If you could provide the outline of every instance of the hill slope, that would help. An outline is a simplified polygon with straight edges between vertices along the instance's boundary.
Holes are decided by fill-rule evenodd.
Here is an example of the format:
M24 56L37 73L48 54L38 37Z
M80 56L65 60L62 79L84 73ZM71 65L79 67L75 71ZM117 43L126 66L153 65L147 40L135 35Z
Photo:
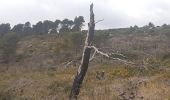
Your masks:
M83 100L152 100L169 100L170 88L170 40L168 31L161 33L158 28L154 29L156 33L153 34L153 31L149 30L144 32L140 28L134 30L128 29L106 30L96 31L95 35L94 44L100 50L107 53L120 53L127 57L124 58L117 55L113 55L113 57L117 57L122 59L136 63L136 65L126 65L122 63L105 58L97 54L94 60L90 63L90 67L88 73L81 90L80 99ZM15 50L13 54L9 57L8 62L0 64L1 69L0 78L0 100L14 100L12 99L21 100L25 99L38 100L67 100L71 87L73 79L75 74L81 58L81 54L83 49L85 33L75 32L73 33L64 33L59 35L55 34L35 36L29 36L22 38L17 42ZM69 62L74 62L67 66L66 66ZM100 74L104 72L104 77ZM131 30L131 33L127 33ZM139 32L143 32L142 34Z

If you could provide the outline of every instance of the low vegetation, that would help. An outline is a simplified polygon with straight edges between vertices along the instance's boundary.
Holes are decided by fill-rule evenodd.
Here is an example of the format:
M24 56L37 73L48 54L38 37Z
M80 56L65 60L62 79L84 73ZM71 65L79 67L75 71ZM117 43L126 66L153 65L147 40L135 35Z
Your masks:
M111 60L97 54L90 64L89 69L80 93L80 100L144 100L170 100L170 86L170 44L169 25L165 25L157 27L152 25L148 25L143 27L133 27L120 29L100 30L96 30L94 38L94 45L104 52L111 53L120 53L127 57L122 57L118 55L112 55L136 64L123 64L120 62ZM13 32L5 33L0 39L0 100L67 100L69 95L73 80L80 61L86 33L86 30L81 32L64 32L61 34L51 34L35 35L31 34L26 36L19 35ZM104 73L104 75L100 74Z
M157 72L149 70L140 74L137 73L141 71L139 69L133 68L121 65L121 66L117 65L116 67L111 64L107 65L100 64L90 68L90 69L82 87L82 90L79 97L83 100L106 100L111 99L118 100L124 98L130 98L131 94L126 91L134 93L132 98L136 99L140 97L145 99L154 100L154 98L170 99L169 97L170 89L169 82L170 71L166 70L167 71L161 71ZM42 70L26 71L5 71L0 73L1 77L0 78L0 100L14 100L14 98L17 100L23 100L27 99L32 100L47 100L45 99L54 100L58 99L62 100L66 100L68 98L72 83L73 78L77 68L74 67L70 68L55 68L46 70L46 69ZM100 74L103 70L105 73L104 78L106 79L100 80L97 77L97 70ZM133 87L135 83L136 87ZM147 75L151 72L152 74ZM156 95L157 97L152 96Z

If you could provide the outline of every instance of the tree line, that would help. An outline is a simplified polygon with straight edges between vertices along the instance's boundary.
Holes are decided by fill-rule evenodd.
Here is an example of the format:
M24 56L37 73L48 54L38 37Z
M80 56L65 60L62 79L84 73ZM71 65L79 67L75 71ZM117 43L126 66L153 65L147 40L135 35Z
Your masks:
M77 16L73 19L75 20L71 20L66 18L64 20L60 20L58 19L54 21L46 20L37 22L35 25L31 25L31 23L29 21L24 24L20 24L14 25L14 26L12 29L9 23L4 23L0 24L0 37L4 36L4 34L11 32L13 32L21 35L38 34L36 35L47 34L63 32L72 32L81 31L82 27L85 24L82 24L86 21L84 21L84 17L82 16Z

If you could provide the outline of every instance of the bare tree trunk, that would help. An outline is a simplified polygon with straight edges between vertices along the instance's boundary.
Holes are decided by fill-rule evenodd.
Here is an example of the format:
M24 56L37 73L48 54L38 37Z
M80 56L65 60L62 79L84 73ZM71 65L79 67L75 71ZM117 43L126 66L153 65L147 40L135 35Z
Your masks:
M88 47L91 46L92 46L93 39L94 33L95 24L94 17L93 8L93 4L91 4L90 7L90 22L88 24L88 31L85 43L84 50L82 57L82 60L76 75L73 83L72 90L71 88L70 100L76 100L78 95L79 95L80 90L82 83L87 71L90 57L91 49L93 49Z

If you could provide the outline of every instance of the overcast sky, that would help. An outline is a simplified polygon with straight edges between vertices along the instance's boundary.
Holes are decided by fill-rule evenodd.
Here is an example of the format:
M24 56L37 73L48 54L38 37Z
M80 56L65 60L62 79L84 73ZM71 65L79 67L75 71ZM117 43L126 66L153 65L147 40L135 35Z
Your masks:
M57 19L63 20L64 18L68 18L73 20L75 16L84 16L85 18L86 24L89 20L89 4L93 2L94 3L94 7L95 19L97 20L104 19L104 21L97 24L96 27L98 29L112 28L116 28L127 27L135 25L141 26L145 25L150 22L152 22L156 25L161 25L165 23L170 24L170 0L0 0L0 23L10 23L13 25L20 23L26 23L24 22L29 21L33 24L34 24L39 21L46 20L50 20L54 21Z

